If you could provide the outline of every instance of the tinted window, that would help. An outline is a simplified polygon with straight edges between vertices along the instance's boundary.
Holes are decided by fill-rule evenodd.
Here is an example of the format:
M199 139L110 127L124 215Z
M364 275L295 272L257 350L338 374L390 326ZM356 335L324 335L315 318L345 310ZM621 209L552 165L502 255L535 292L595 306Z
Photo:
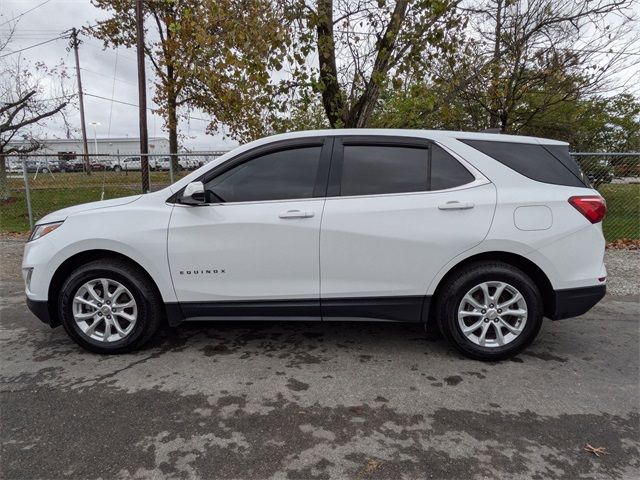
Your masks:
M320 159L321 146L285 150L264 155L248 161L229 170L206 183L205 188L209 202L237 202L308 198L312 198Z
M480 140L461 140L461 141L486 154L523 175L534 180L546 183L561 185L584 187L585 183L581 179L574 171L565 164L569 161L575 163L572 159L561 161L553 155L542 145L505 142L499 142ZM580 171L576 164L575 168Z
M431 183L430 181L431 190L440 190L457 187L471 182L475 179L471 173L452 156L437 145L433 145L431 153Z
M576 176L587 186L590 186L589 178L584 174L579 165L569 153L569 147L565 145L545 145L545 148Z
M341 185L341 195L366 195L396 193L423 191L427 190L427 175L428 149L388 146L364 146L344 145L344 152Z

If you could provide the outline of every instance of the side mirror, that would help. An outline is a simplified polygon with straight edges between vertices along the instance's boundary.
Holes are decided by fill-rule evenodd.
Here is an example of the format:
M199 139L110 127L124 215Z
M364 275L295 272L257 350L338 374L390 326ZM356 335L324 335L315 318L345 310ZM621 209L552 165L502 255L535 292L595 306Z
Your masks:
M203 183L200 181L196 181L190 183L186 186L182 196L180 197L179 202L183 204L192 205L201 205L205 203L205 192Z

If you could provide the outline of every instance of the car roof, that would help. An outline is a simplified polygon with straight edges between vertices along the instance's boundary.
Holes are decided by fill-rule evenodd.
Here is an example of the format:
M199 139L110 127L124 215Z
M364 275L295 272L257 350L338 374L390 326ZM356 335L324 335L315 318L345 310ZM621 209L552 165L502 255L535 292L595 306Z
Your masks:
M263 138L264 143L281 140L318 136L365 135L390 136L424 137L436 141L443 139L476 140L553 145L568 145L567 142L544 138L506 134L439 130L399 129L370 129L333 129L300 131L285 133Z

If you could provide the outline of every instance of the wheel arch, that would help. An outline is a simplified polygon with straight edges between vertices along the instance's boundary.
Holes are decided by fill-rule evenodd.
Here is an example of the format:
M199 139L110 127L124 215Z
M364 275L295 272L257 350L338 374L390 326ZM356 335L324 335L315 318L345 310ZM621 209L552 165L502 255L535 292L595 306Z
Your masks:
M491 251L480 253L464 258L448 270L448 271L439 281L433 293L429 309L429 314L426 321L430 323L435 321L436 307L441 290L448 280L456 275L470 264L486 261L500 261L522 270L525 274L529 276L539 289L543 300L544 308L544 315L548 317L555 311L555 306L556 298L553 287L546 273L537 265L527 258L515 253L503 251Z
M126 255L112 250L100 249L93 249L76 253L68 258L60 264L53 275L49 284L47 298L49 299L48 304L50 324L53 328L61 323L58 317L57 308L58 301L51 301L58 298L56 294L70 273L80 266L88 262L101 259L117 259L128 263L136 267L145 277L156 291L161 299L162 297L158 284L142 265Z

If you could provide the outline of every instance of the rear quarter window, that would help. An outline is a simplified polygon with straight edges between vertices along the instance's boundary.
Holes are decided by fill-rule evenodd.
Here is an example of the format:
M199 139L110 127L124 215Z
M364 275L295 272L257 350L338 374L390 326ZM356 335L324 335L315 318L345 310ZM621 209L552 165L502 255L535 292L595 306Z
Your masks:
M579 187L590 187L576 162L570 157L567 147L523 143L460 139L460 141L478 150L530 179L545 183L559 185Z

